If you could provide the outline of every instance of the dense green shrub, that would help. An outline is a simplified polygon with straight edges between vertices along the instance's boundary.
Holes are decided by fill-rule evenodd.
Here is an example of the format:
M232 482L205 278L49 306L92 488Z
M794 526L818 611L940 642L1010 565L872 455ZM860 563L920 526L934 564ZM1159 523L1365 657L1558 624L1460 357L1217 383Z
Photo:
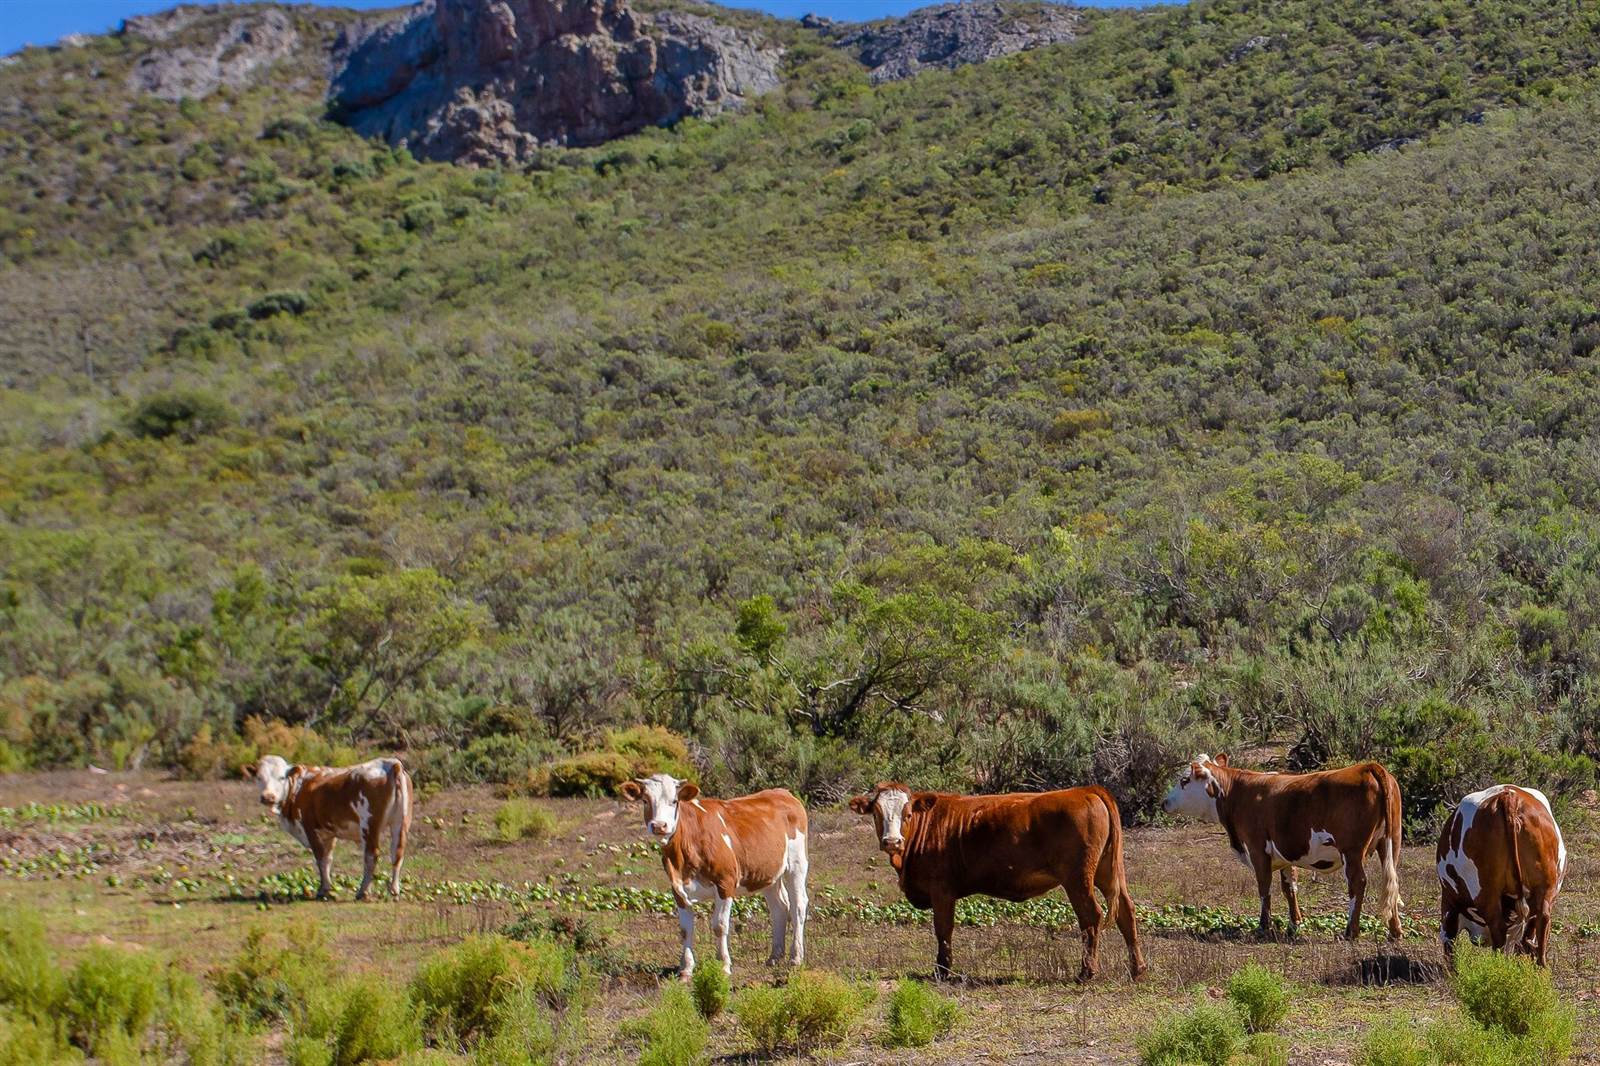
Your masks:
M374 974L349 975L318 990L291 1028L287 1051L291 1066L356 1066L361 1063L393 1059L422 1047L422 1033L418 1013L402 987L386 977Z
M871 989L854 985L838 975L823 971L803 969L794 973L785 985L777 988L753 987L745 989L732 999L731 1008L740 1025L763 1055L782 1047L792 1047L803 1051L837 1045L844 1042L859 1024L872 995Z
M411 994L421 1010L423 1021L431 1032L448 1032L469 1044L478 1034L493 1030L501 1002L524 987L551 1006L562 1002L573 981L574 961L568 950L547 940L514 941L498 935L475 936L424 961L411 982Z
M1559 1003L1549 969L1537 966L1530 957L1492 951L1464 943L1454 955L1453 989L1467 1015L1484 1028L1498 1029L1514 1036L1527 1035L1540 1019L1559 1011Z
M0 1004L8 1008L16 1017L48 1025L56 1020L65 990L63 976L47 943L43 920L30 908L13 905L0 914Z
M135 435L157 439L176 437L192 442L229 424L234 418L233 412L223 400L196 388L153 393L141 400L130 416L130 427Z
M884 1042L890 1047L910 1047L925 1046L949 1032L961 1019L961 1010L954 1000L920 981L908 978L898 981L888 1004L888 1023Z
M706 1061L706 1048L709 1037L709 1027L705 1018L699 1011L690 989L679 982L671 982L662 986L655 1004L645 1016L627 1027L626 1034L640 1044L639 1063L643 1066L697 1066Z
M548 768L548 794L554 796L574 796L592 798L614 796L622 783L633 777L633 764L626 756L613 752L586 752L557 761Z
M1244 1022L1233 1005L1202 1002L1188 1010L1171 1016L1159 1023L1139 1039L1138 1047L1143 1066L1227 1066L1246 1043Z
M67 975L61 1000L61 1012L73 1042L87 1050L98 1053L110 1042L114 1044L141 1040L162 1002L164 977L161 964L150 955L98 946L89 949Z
M1238 1010L1249 1033L1257 1034L1273 1031L1287 1014L1289 1006L1289 990L1283 979L1259 964L1251 962L1229 976L1226 987L1228 999Z
M208 978L229 1015L251 1026L289 1019L311 998L318 987L335 982L338 968L322 937L320 926L313 924L292 924L283 939L272 937L264 927L253 927L246 931L243 946L232 962L212 970Z
M708 1021L718 1016L726 1008L731 992L731 982L727 973L719 964L699 965L692 976L691 989L694 1004L700 1015Z

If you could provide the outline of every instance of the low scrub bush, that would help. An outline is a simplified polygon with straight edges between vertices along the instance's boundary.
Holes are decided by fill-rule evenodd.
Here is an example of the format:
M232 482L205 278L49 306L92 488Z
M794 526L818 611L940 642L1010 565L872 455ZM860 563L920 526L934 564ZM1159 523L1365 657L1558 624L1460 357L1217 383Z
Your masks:
M892 1047L912 1047L928 1045L954 1028L961 1018L960 1008L951 998L914 979L899 980L889 1001L887 1030L884 1042Z
M136 436L159 439L175 436L190 443L233 422L233 412L223 400L204 392L192 389L160 392L149 395L138 404L129 418L130 429Z
M1537 966L1529 957L1504 954L1464 943L1456 954L1453 988L1466 1014L1480 1025L1516 1036L1528 1035L1541 1019L1557 1013L1560 1005L1548 970Z
M585 752L556 761L548 769L546 788L550 796L571 796L593 798L614 796L621 784L633 776L632 763L624 756L614 752Z
M1289 989L1282 979L1259 964L1252 962L1233 974L1227 982L1227 996L1238 1010L1248 1031L1253 1034L1270 1032L1281 1022L1288 1012L1289 1002Z
M109 1041L113 1046L136 1040L145 1033L162 1002L163 988L162 966L156 959L143 953L96 946L89 950L67 976L61 1003L61 1013L72 1041L82 1048L99 1054Z
M243 946L232 962L210 972L210 982L230 1017L252 1026L290 1018L296 1010L311 999L315 990L335 980L335 962L325 946L318 925L291 926L285 938L271 938L265 929L256 926L247 931Z
M495 837L503 842L512 843L527 839L542 839L551 835L556 829L556 819L549 811L527 799L513 798L502 804L494 814Z
M662 987L657 1003L645 1016L627 1027L626 1034L640 1043L639 1066L696 1066L706 1060L706 1048L709 1038L709 1025L698 1008L696 997L682 983L674 982ZM721 969L717 967L701 967L705 969Z
M1256 1033L1249 1037L1242 1052L1234 1059L1234 1066L1289 1066L1289 1043L1285 1038L1269 1033Z
M422 1047L422 1033L417 1010L402 988L380 975L358 974L321 989L305 1009L302 1019L292 1028L287 1050L290 1066L355 1066L363 1062L391 1060Z
M822 971L800 970L782 988L748 988L732 1000L732 1011L761 1054L770 1054L780 1048L791 1047L801 1051L842 1044L857 1026L872 997L872 990L859 987L834 974Z
M701 1017L709 1020L715 1018L726 1008L731 992L731 984L729 976L721 965L700 965L694 972L691 987L694 1003Z
M46 942L44 924L37 914L23 907L7 907L0 915L0 1005L9 1009L15 1017L49 1024L56 1017L64 989L63 977Z
M575 967L571 951L546 940L519 942L497 935L472 937L424 962L411 982L412 993L429 1033L470 1043L486 1033L492 1035L503 1015L501 1009L505 1002L524 993L549 1007L565 1005Z
M1525 958L1508 956L1464 943L1456 950L1453 989L1463 1010L1420 1027L1401 1017L1376 1027L1367 1035L1356 1061L1358 1066L1557 1066L1571 1057L1576 1019L1572 1009L1560 1004L1548 972Z
M1137 1042L1143 1066L1227 1066L1246 1045L1245 1023L1234 1005L1202 1002L1187 1011L1165 1019Z

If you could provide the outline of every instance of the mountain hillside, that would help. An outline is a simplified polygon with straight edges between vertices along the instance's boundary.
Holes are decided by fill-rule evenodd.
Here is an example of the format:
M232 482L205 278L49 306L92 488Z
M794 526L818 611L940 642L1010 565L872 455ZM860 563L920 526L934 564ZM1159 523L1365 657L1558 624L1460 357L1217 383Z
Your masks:
M1237 742L1275 746L1297 767L1379 755L1397 770L1418 824L1472 782L1512 776L1563 795L1594 785L1600 633L1596 424L1600 219L1591 160L1600 144L1600 17L1590 5L1201 1L1182 8L1082 13L1075 40L879 85L828 29L711 11L783 45L779 86L736 113L646 130L595 148L533 148L515 168L424 163L329 118L327 57L353 14L300 8L227 9L186 25L198 51L234 18L288 19L296 46L203 96L168 100L137 85L150 44L132 32L14 57L0 83L0 765L154 761L204 773L281 719L302 741L407 748L424 778L549 784L552 759L605 776L607 731L650 722L685 736L710 790L781 784L824 798L881 776L987 790L1104 780L1133 817L1148 815L1177 759Z

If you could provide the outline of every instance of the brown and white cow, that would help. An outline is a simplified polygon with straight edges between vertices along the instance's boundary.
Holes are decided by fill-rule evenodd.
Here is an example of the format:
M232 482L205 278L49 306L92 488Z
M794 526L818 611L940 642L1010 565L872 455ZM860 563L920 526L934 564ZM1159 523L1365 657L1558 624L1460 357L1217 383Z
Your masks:
M1401 793L1397 782L1379 762L1368 762L1333 770L1301 774L1258 772L1232 767L1223 752L1213 757L1201 754L1190 763L1163 802L1163 810L1221 823L1235 856L1255 873L1260 901L1259 936L1266 937L1270 929L1271 877L1276 869L1290 913L1290 934L1301 922L1295 868L1323 871L1342 868L1349 895L1346 939L1356 939L1367 880L1363 863L1374 848L1379 854L1383 879L1378 914L1387 921L1389 938L1401 936L1398 866L1401 843Z
M1503 950L1514 927L1521 926L1519 949L1533 955L1539 965L1546 965L1550 917L1566 868L1566 848L1546 795L1538 790L1509 785L1496 785L1465 797L1446 823L1437 848L1437 870L1441 888L1441 941L1449 953L1463 923L1475 942L1486 935L1494 949Z
M803 962L808 896L807 813L801 801L784 789L772 789L725 801L701 796L696 784L658 774L622 784L622 798L643 804L647 832L661 843L662 863L674 895L682 936L681 976L688 978L693 973L694 902L712 900L711 929L716 941L717 957L726 972L732 971L727 939L734 898L764 892L771 917L770 965L783 959L787 924L793 925L789 960L796 964Z
M362 844L364 862L363 877L355 898L364 899L373 877L381 841L388 835L392 866L390 896L399 897L401 886L400 874L412 813L412 780L398 758L379 758L346 769L293 765L277 755L266 755L244 772L261 786L260 803L271 808L283 828L312 851L319 877L318 899L327 899L331 893L330 863L335 840L342 839Z
M956 901L977 893L1020 903L1062 887L1074 908L1084 940L1084 953L1078 979L1086 982L1098 970L1098 944L1102 922L1114 919L1126 941L1131 975L1136 979L1147 970L1138 942L1134 906L1127 890L1119 810L1113 798L1099 785L1050 792L976 796L912 791L900 782L884 782L850 801L852 811L872 815L881 850L888 854L906 899L918 909L932 909L937 948L936 974L949 976ZM1104 896L1108 909L1103 916L1093 894L1097 887Z

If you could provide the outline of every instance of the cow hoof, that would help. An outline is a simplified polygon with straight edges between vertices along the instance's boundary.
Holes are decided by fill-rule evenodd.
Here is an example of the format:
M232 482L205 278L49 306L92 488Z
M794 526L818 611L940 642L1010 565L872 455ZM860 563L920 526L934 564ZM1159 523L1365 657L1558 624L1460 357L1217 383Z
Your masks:
M1148 974L1149 968L1147 964L1141 963L1139 965L1131 969L1130 974L1131 980L1138 981L1145 977Z

